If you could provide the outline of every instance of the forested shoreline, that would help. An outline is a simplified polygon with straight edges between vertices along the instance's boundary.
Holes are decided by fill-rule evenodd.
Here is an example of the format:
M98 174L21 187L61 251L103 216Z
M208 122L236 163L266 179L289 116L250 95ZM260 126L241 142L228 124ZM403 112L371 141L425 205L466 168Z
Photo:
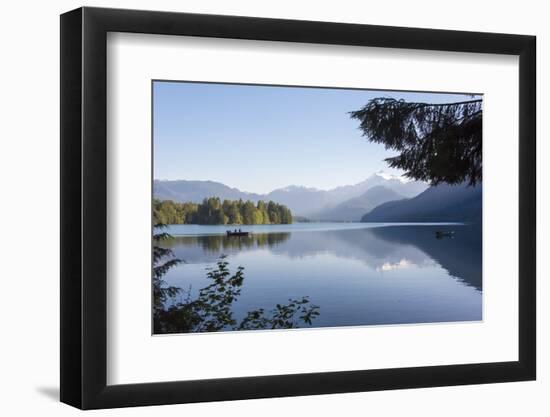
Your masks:
M187 202L180 203L169 200L153 199L153 212L156 222L166 224L200 224L207 225L230 224L251 224L291 224L293 220L291 211L284 205L270 201L266 202L262 201L257 202L238 200L221 200L217 197L206 198L200 203Z

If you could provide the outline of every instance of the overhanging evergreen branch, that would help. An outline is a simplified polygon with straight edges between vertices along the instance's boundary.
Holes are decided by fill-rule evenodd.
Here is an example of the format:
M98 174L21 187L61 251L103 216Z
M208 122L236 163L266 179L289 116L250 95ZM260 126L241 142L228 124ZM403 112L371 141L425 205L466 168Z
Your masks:
M467 182L470 186L482 181L482 100L478 99L451 103L426 103L410 102L388 98L375 98L362 108L356 111L350 112L352 118L359 120L361 133L371 142L384 144L387 149L399 152L400 155L386 159L390 167L405 170L405 177L429 182L433 185L443 182L453 184Z

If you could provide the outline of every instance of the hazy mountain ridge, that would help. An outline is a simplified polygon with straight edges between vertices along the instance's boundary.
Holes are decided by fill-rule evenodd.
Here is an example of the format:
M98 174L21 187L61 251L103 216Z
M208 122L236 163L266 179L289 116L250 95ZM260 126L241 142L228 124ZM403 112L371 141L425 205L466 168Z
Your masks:
M172 200L178 202L190 202L199 203L205 198L215 196L220 197L220 199L238 200L239 199L257 201L266 197L259 194L244 192L221 183L212 181L170 180L155 180L153 186L153 191L154 197L163 200Z
M379 172L372 175L364 181L353 185L346 185L327 190L321 190L314 188L293 185L274 190L266 194L249 193L215 181L165 180L155 180L153 186L153 193L155 198L180 202L199 202L206 197L217 196L223 199L236 199L251 200L255 202L259 200L273 200L290 208L293 214L301 216L309 216L334 207L348 200L362 196L368 190L376 186L383 186L403 197L414 197L428 187L425 183L412 181L406 182Z
M408 181L396 176L387 174L383 172L379 171L360 183L349 185L339 186L329 191L334 195L341 198L341 202L351 198L356 197L362 194L372 187L380 185L390 189L403 196L409 198L416 196L428 188L428 184L418 181Z
M368 190L360 196L349 199L329 209L323 210L316 214L309 216L315 220L328 221L360 221L365 214L381 204L391 201L404 199L404 196L382 185L376 185Z
M397 201L391 201L380 205L363 216L361 221L366 222L465 222L480 223L482 218L482 186L478 185L474 187L465 185L453 185L441 184L429 188L414 198Z

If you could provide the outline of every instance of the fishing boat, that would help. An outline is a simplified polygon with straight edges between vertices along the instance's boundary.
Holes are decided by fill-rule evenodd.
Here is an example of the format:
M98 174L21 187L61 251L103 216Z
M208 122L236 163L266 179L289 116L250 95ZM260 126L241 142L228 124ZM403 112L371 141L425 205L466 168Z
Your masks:
M235 231L227 230L226 233L228 237L232 236L239 237L248 236L249 234L249 232L243 231Z
M455 233L455 231L436 231L435 234L436 238L439 239L443 238L444 237L454 237Z

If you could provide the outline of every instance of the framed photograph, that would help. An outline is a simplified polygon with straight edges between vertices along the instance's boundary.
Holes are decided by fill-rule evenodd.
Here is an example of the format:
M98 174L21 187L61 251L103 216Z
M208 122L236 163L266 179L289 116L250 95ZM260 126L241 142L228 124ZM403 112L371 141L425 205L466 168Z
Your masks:
M536 372L535 38L530 36L84 7L61 15L61 401L85 409L534 380Z

